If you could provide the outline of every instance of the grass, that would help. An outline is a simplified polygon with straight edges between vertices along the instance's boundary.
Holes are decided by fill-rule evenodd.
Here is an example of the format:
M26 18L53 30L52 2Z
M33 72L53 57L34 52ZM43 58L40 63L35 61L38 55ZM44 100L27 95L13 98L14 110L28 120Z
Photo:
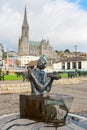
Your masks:
M10 75L5 75L4 78L4 80L22 80L23 79L22 76L18 76L15 74L8 74ZM67 78L68 77L66 73L59 74L61 75L61 78Z
M61 78L68 78L68 77L67 73L62 73L61 76Z
M12 75L8 74L10 75L5 75L4 78L4 80L22 80L22 76L18 76L15 74Z

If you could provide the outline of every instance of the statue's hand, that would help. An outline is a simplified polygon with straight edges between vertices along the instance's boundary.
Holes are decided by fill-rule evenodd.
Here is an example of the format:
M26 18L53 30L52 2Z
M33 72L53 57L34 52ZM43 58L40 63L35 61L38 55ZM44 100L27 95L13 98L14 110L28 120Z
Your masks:
M46 75L52 79L58 80L62 77L56 72L52 72L54 73L49 73Z

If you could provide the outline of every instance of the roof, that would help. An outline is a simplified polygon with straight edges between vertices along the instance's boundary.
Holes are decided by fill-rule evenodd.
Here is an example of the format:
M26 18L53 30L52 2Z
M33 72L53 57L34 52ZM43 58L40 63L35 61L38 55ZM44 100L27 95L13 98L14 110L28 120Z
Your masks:
M42 43L39 41L29 41L30 44L33 45L37 46L38 44L38 46Z
M24 16L23 25L28 25L27 18L26 5L25 7Z
M35 61L31 61L27 64L25 65L30 66L36 66L38 61L39 60L33 60Z
M60 62L64 62L75 61L86 61L87 59L85 57L81 57L77 56L78 57L72 57L61 59L60 58Z

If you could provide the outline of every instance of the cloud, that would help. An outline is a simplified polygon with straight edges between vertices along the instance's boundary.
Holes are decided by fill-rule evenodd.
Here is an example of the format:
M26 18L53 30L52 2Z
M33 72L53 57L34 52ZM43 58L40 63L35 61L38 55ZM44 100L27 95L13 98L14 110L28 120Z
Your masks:
M14 48L17 52L18 42L18 41L21 35L21 28L23 21L25 4L27 7L27 14L29 25L29 30L30 28L29 34L30 40L40 41L43 38L49 39L50 43L54 48L54 49L63 50L67 49L67 48L73 51L74 50L74 46L77 44L79 51L86 51L87 35L87 11L80 8L79 3L78 1L73 2L68 0L33 0L27 1L29 0L23 0L20 2L19 2L16 0L14 2L10 0L7 2L9 3L2 3L0 14L0 28L1 32L0 33L1 40L2 42L4 38L4 44L8 44L8 47L14 50Z
M0 14L0 26L1 24L0 29L0 34L1 40L0 43L2 41L6 42L2 44L6 45L9 49L10 47L13 51L15 48L15 46L17 46L17 43L18 39L17 39L19 35L20 29L19 25L21 20L21 17L19 13L15 11L11 8L9 8L5 6L4 6L2 10L2 14Z
M54 3L50 2L47 3L43 5L43 7L39 14L32 16L32 21L33 23L31 23L33 30L38 30L38 32L40 32L38 36L35 37L33 32L31 32L31 36L33 40L33 35L35 39L38 39L40 35L41 38L41 35L45 37L49 38L49 39L51 43L54 48L61 49L65 49L69 47L71 50L74 46L74 44L77 44L78 46L82 44L82 48L84 43L85 44L87 41L87 35L86 37L87 31L87 12L79 8L80 7L76 4L78 3L71 3L64 1L66 0L63 0L59 1L55 1ZM35 24L33 21L37 21L36 22Z

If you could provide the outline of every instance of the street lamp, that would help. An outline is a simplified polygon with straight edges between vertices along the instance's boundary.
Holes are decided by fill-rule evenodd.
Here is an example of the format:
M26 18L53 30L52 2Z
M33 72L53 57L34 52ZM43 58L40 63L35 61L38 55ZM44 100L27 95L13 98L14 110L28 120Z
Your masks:
M75 76L77 76L77 45L75 45L75 63L76 61L75 65L76 63L75 68Z

